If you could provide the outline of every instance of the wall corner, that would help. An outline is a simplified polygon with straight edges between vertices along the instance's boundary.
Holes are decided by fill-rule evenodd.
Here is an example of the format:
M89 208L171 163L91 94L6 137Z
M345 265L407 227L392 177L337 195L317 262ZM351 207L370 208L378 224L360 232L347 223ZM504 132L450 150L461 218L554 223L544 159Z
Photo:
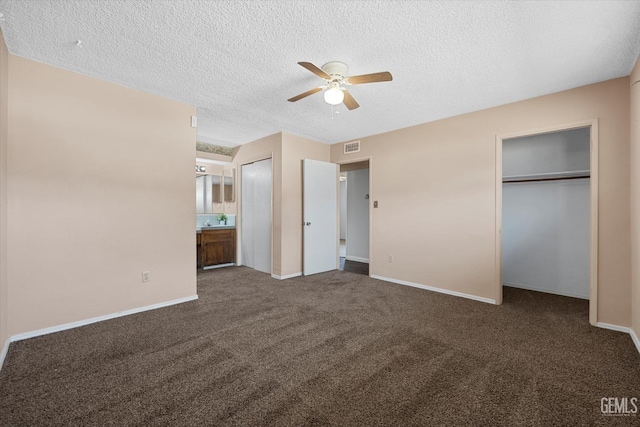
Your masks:
M630 76L630 193L631 225L631 288L632 298L631 303L632 309L631 335L640 352L640 342L637 337L640 333L640 57L638 57Z

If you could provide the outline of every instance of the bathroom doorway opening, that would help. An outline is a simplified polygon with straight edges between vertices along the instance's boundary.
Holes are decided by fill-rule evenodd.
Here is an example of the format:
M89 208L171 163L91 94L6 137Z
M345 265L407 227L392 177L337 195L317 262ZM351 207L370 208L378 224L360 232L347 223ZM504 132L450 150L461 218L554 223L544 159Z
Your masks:
M370 161L367 159L340 165L340 195L339 199L340 247L340 270L361 274L369 275L370 257L370 225L371 209L370 186Z

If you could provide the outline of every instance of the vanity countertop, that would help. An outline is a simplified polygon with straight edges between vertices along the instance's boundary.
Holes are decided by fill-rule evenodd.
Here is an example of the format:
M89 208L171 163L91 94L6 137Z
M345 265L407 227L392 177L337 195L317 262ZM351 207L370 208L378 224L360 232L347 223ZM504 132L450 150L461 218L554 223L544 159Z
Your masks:
M235 225L210 225L212 226L207 226L197 227L196 230L196 234L201 233L202 230L208 230L227 229L236 229Z

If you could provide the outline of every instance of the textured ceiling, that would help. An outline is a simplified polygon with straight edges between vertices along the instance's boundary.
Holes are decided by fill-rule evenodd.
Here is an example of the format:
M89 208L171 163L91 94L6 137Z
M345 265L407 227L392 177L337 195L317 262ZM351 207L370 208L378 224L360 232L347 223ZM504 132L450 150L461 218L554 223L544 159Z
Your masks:
M328 143L344 141L627 75L640 51L640 1L429 2L391 1L122 1L0 0L1 25L10 53L198 106L198 140L229 146L245 143L282 130ZM390 70L394 81L353 86L349 90L362 107L350 112L341 104L332 120L331 108L319 93L292 104L285 100L321 84L322 80L295 63L306 60L320 66L333 59L348 63L351 75Z

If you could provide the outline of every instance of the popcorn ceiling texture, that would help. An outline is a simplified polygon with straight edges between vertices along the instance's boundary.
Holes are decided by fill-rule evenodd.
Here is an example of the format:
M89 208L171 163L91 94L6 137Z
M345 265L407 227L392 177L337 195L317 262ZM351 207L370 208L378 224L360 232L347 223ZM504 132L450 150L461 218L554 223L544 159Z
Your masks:
M290 1L91 1L46 0L32 1L3 0L0 9L6 19L0 23L10 53L198 106L198 141L233 147L283 130L327 143L339 142L628 75L640 51L640 1L538 2ZM334 116L320 93L292 104L285 100L324 82L295 63L308 60L319 66L334 59L348 63L351 75L390 70L394 77L393 82L358 85L349 89L362 107L350 112L341 104Z

